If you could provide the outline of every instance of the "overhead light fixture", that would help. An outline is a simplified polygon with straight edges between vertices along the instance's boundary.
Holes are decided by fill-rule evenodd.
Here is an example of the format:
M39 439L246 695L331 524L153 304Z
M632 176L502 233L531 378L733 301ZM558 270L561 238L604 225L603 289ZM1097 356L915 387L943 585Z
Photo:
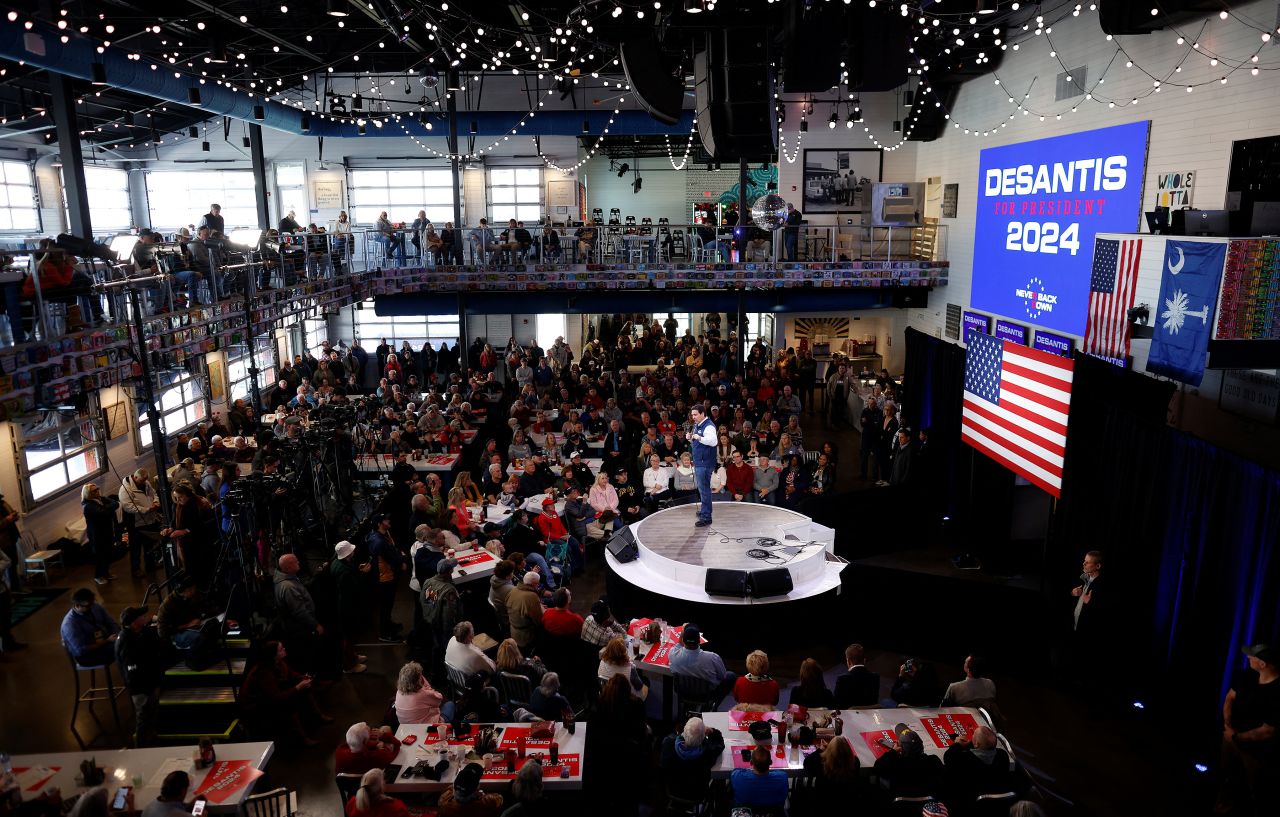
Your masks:
M193 138L197 138L199 135L199 129L193 125L188 127L188 135Z
M51 166L54 167L59 168L63 166L61 159L60 154L54 156ZM1131 312L1134 310L1130 310Z
M684 7L685 12L692 14L700 13L706 9L706 0L685 0Z
M469 131L470 135L478 135L478 122L475 120L471 120L469 124Z
M914 92L908 88L903 95L903 103L905 107L912 107L914 104Z
M633 194L640 192L642 185L642 178L637 175L632 185L633 190Z
M990 8L988 5L988 0L978 0L978 4L976 14L984 15L995 13L994 2ZM1014 9L1016 10L1017 6L1015 4Z
M590 123L588 119L584 119L582 123L582 133L587 135L590 131Z
M357 129L358 136L366 136L366 126L363 124L358 124Z
M717 172L721 170L721 163L717 161L714 165L714 171L718 171Z
M806 119L802 119L800 125L800 132L808 132L808 123Z
M302 114L300 118L300 130L304 133L310 132L311 127L311 119L309 114Z
M193 86L188 89L188 104L194 106L203 106L200 90L198 87Z
M828 120L828 125L829 129L834 129L838 122L838 115L836 111L832 110Z
M340 17L345 17L349 15L347 8L346 0L327 0L326 7L326 12L329 16Z
M228 62L227 50L224 42L219 39L212 39L210 42L210 51L207 58L208 62L223 64Z
M617 174L618 178L622 178L630 169L630 165L625 162L618 167Z
M245 148L251 148L251 138L248 136L242 136L242 146Z
M262 121L265 120L265 110L263 105L255 105L253 108L253 118L258 121Z
M101 63L95 62L91 64L91 81L93 85L107 85L105 65Z
M902 129L902 120L894 120L893 125L893 133L901 133Z
M854 112L850 110L847 115L845 124L847 129L852 129L856 121L856 116Z
M201 144L201 150L204 152L210 152L210 143L207 141L203 141Z
M358 110L362 109L363 105L363 100L362 95L358 94L353 95L351 108L354 110Z

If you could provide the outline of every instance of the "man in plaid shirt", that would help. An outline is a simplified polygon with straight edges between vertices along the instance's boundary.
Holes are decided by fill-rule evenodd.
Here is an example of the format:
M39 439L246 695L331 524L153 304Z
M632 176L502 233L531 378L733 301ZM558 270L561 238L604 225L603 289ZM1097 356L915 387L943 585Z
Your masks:
M584 619L581 634L582 640L603 648L613 637L625 637L627 633L625 627L614 619L607 603L603 598L593 604L590 615Z

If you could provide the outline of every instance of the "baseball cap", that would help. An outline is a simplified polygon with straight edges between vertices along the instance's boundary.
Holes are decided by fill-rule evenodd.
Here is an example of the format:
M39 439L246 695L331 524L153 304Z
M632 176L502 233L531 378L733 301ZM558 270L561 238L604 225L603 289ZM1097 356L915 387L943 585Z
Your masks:
M1242 648L1242 653L1250 657L1254 657L1269 664L1275 665L1280 664L1280 650L1273 646L1265 643L1260 643Z
M456 794L465 797L473 795L478 791L482 775L482 767L476 763L469 763L460 770L455 777L453 785Z
M338 543L335 547L335 557L339 559L344 559L350 556L356 549L355 545L349 541L343 540Z
M683 629L681 638L681 642L685 647L690 648L697 647L700 643L701 634L699 628L693 624L688 624Z
M574 451L571 455L570 459L581 458L583 454L579 451Z
M145 605L141 606L126 607L121 613L120 618L120 622L122 626L127 627L131 625L139 618L145 615L149 612L149 608Z
M554 506L556 503L554 499L550 497L545 497L541 504L544 508L548 506Z
M458 562L452 559L442 559L437 565L437 575L450 575L457 566Z
M918 754L923 751L923 743L919 735L904 723L898 723L894 728L894 732L901 746L904 754L911 755Z

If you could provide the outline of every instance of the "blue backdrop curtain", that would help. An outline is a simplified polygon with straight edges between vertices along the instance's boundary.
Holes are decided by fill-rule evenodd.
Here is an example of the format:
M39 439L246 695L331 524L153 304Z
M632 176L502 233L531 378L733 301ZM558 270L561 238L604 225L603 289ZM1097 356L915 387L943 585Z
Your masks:
M1102 548L1118 605L1113 636L1129 667L1115 667L1115 683L1128 682L1143 700L1179 707L1179 722L1202 748L1215 738L1221 699L1231 673L1244 664L1239 649L1246 643L1280 637L1280 557L1273 555L1280 542L1280 474L1167 426L1167 410L1175 386L1083 356L1077 356L1061 499L1055 517L1049 552L1047 592L1064 631L1069 624L1072 603L1067 591L1075 584L1083 551Z

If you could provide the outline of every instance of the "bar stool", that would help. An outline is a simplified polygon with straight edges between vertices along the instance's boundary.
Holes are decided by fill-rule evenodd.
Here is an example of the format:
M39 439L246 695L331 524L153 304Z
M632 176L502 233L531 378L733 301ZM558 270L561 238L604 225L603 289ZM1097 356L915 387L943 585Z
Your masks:
M87 703L90 713L100 730L103 726L94 709L94 702L106 700L110 703L117 731L122 731L120 716L116 698L125 692L125 687L116 687L112 672L112 661L99 665L86 666L78 664L65 641L61 643L73 670L76 697L71 716L70 730L83 751L87 745L77 730L76 723L80 703ZM96 672L100 670L104 672L106 687L98 687ZM81 675L84 671L89 673L89 688L82 688Z

